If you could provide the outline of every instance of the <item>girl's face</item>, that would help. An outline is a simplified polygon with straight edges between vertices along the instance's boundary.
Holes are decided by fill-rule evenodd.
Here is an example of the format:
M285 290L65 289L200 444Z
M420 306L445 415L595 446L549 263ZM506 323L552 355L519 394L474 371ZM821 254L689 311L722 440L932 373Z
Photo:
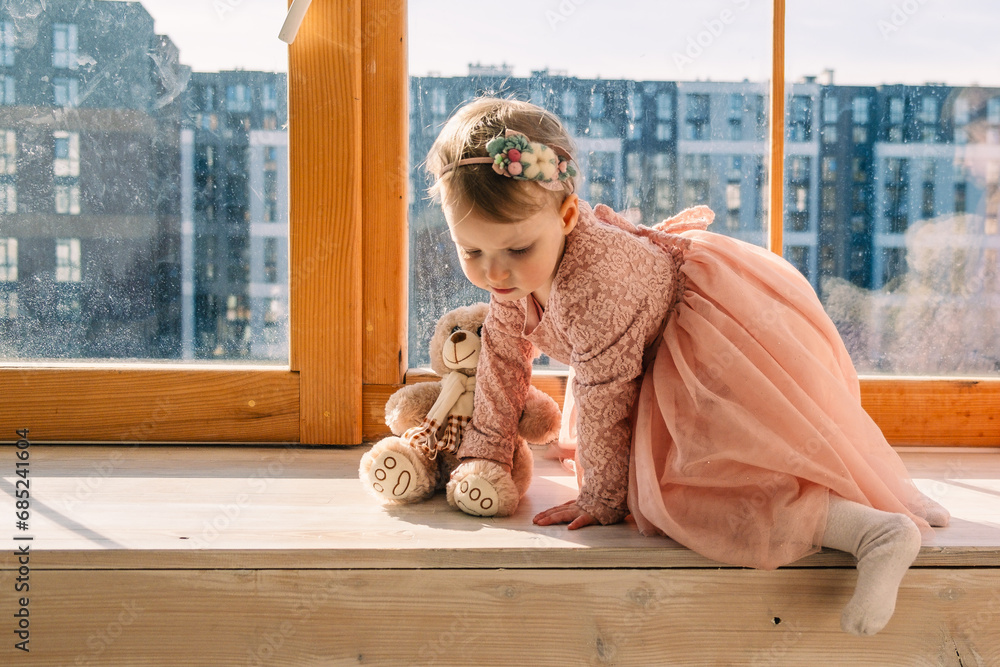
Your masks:
M575 228L579 214L578 199L575 194L566 197L560 207L546 206L529 217L514 223L494 222L463 204L444 204L443 209L465 276L476 286L486 290L502 301L516 301L530 294L544 307L563 254L566 236Z

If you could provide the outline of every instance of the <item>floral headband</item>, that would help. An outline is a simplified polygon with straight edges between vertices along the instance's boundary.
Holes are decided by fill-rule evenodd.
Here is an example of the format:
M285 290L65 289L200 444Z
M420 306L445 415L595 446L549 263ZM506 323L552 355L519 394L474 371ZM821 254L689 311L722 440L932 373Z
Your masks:
M555 191L562 190L564 183L569 183L571 193L574 185L571 178L577 175L577 171L570 163L573 159L567 150L558 146L548 146L541 143L529 141L524 134L508 129L504 134L496 137L486 144L490 157L474 157L462 159L445 166L441 172L442 176L449 171L461 165L476 164L491 164L496 173L518 180L532 181L547 189Z

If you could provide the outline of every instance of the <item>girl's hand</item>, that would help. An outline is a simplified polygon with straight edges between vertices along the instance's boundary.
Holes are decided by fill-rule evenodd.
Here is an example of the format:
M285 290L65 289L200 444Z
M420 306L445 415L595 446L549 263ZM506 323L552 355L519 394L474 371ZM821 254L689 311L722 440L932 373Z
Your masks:
M537 525L544 526L562 523L569 523L568 529L573 530L598 523L594 518L576 504L574 500L541 512L534 517L533 522Z

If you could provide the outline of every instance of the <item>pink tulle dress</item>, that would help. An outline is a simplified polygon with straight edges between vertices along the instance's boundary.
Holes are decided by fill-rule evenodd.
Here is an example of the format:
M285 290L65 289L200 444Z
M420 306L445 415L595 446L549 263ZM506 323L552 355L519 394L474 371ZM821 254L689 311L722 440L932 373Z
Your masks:
M686 211L656 227L686 240L680 270L683 276L679 298L647 363L633 417L633 437L629 470L628 508L643 534L665 534L695 551L720 562L772 570L818 550L826 524L829 492L886 511L906 513L925 531L922 500L902 462L861 405L858 378L846 348L808 281L789 263L768 250L704 230L713 214L703 206ZM567 423L576 417L570 396ZM563 433L572 433L571 424L565 423Z

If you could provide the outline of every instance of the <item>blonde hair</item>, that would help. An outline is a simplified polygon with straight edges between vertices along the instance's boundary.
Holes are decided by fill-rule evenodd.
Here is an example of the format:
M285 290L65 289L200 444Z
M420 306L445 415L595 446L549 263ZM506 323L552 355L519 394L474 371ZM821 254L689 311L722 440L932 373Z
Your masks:
M531 141L563 148L574 155L575 149L569 134L555 115L531 103L510 99L483 97L474 100L460 108L446 123L427 155L425 167L435 180L428 192L434 200L465 204L487 217L499 222L516 222L532 215L550 202L561 204L567 194L573 191L574 184L565 181L563 191L549 191L532 182L517 180L497 174L490 164L472 164L456 167L443 174L445 167L465 158L490 156L485 145L508 129L522 133Z

